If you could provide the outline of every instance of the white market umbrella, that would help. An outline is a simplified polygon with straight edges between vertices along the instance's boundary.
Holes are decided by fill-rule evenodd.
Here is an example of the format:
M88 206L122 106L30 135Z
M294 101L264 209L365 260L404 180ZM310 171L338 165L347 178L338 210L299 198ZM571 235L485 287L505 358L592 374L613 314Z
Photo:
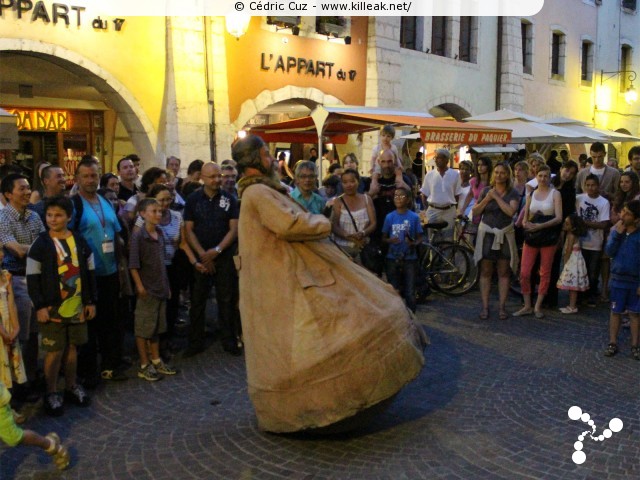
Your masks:
M604 129L600 129L588 126L588 123L575 119L564 117L556 117L543 121L547 124L568 128L586 135L590 134L602 137L601 141L606 143L617 142L635 142L640 141L640 138L638 137Z
M504 128L512 130L512 136L511 143L515 144L524 143L535 143L539 144L550 143L587 143L595 141L602 141L602 137L593 134L587 135L569 128L548 124L541 118L519 112L515 112L507 109L503 109L497 111L466 118L465 120L476 124L488 126L496 128Z

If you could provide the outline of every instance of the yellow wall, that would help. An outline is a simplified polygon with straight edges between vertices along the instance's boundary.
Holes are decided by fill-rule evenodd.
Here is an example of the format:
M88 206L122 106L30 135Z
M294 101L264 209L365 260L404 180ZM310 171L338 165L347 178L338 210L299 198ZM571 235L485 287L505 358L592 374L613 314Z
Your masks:
M238 116L242 103L246 100L255 98L264 90L274 91L288 85L306 88L312 87L342 100L345 104L364 105L366 84L367 17L352 17L351 31L352 45L330 42L325 39L311 38L271 32L260 27L263 17L253 17L247 33L237 39L226 33L225 39L230 110L230 117L233 122ZM286 69L287 57L301 58L314 61L333 62L331 79L328 75L328 67L324 78L320 75L305 74L305 69L300 74L293 68L289 72L275 69L279 55L283 57ZM356 70L355 80L339 80L336 75L341 68L343 71ZM262 53L265 53L264 66L269 66L269 70L263 69Z
M81 25L77 27L77 18L75 12L70 12L70 25L66 26L60 19L56 25L51 21L47 23L41 19L31 20L32 12L23 13L23 18L18 18L16 10L3 8L0 18L0 39L17 39L29 41L37 41L64 47L104 69L129 91L146 114L154 129L158 130L163 102L165 71L165 17L124 17L125 21L120 32L115 31L113 22L109 21L108 30L93 29L92 21L96 16L96 12L86 11L81 13ZM52 21L51 3L45 1L45 6Z

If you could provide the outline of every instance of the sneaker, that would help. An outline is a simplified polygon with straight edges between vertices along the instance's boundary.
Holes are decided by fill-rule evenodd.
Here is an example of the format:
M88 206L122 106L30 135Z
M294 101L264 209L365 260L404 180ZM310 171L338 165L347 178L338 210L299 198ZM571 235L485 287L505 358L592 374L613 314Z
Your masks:
M53 392L46 395L44 399L44 409L46 414L50 416L58 417L64 414L64 409L63 402L61 396L57 392Z
M638 346L632 346L631 348L631 352L632 356L635 360L640 360L640 347Z
M148 365L144 367L140 367L137 374L138 378L140 378L148 381L153 382L160 380L161 378L156 370L152 364L148 364Z
M618 346L614 343L610 343L604 352L604 356L611 357L617 354L618 350Z
M117 369L115 370L103 370L101 373L101 379L109 381L124 381L129 379L122 370Z
M86 393L84 389L81 385L77 384L70 389L65 390L65 400L70 402L76 405L81 407L85 407L90 405L90 397Z
M159 363L153 363L153 367L157 373L164 375L174 375L178 373L179 371L161 360Z
M45 452L51 456L56 466L59 470L63 470L69 466L70 460L70 455L67 448L62 444L60 438L56 433L52 432L45 436L50 442L50 447Z

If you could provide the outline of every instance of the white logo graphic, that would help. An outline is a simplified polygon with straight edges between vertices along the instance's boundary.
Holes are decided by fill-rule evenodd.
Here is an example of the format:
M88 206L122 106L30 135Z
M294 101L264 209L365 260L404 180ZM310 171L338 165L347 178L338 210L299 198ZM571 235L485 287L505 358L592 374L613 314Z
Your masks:
M223 196L220 199L219 204L220 208L225 209L223 210L228 211L230 207L230 200L227 198Z
M583 413L580 407L576 406L572 406L568 411L568 415L570 419L575 421L580 420L590 426L592 430L590 433L588 430L578 436L578 440L574 444L575 451L572 456L573 462L579 465L586 461L586 454L582 451L583 447L583 442L587 435L592 440L596 442L601 442L611 437L613 433L621 432L624 423L618 418L614 418L609 421L609 428L604 430L600 435L596 436L595 435L597 427L595 425L589 414L585 412Z

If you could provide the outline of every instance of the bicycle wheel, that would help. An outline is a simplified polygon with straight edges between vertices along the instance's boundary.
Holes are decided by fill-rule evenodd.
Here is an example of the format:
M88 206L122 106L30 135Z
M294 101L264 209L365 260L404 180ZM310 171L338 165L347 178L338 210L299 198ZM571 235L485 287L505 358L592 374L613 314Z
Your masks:
M474 282L469 281L472 260L467 250L459 245L451 244L440 244L435 246L431 259L429 271L429 276L431 285L438 290L448 295L455 296L461 295L472 289Z
M455 247L464 250L466 253L469 261L469 265L465 282L455 287L452 287L448 290L461 290L458 292L453 292L453 295L466 293L474 288L478 283L480 271L479 267L474 260L474 251L466 245L464 245L451 241L445 241L437 244L437 247L441 250L446 247L450 248Z

